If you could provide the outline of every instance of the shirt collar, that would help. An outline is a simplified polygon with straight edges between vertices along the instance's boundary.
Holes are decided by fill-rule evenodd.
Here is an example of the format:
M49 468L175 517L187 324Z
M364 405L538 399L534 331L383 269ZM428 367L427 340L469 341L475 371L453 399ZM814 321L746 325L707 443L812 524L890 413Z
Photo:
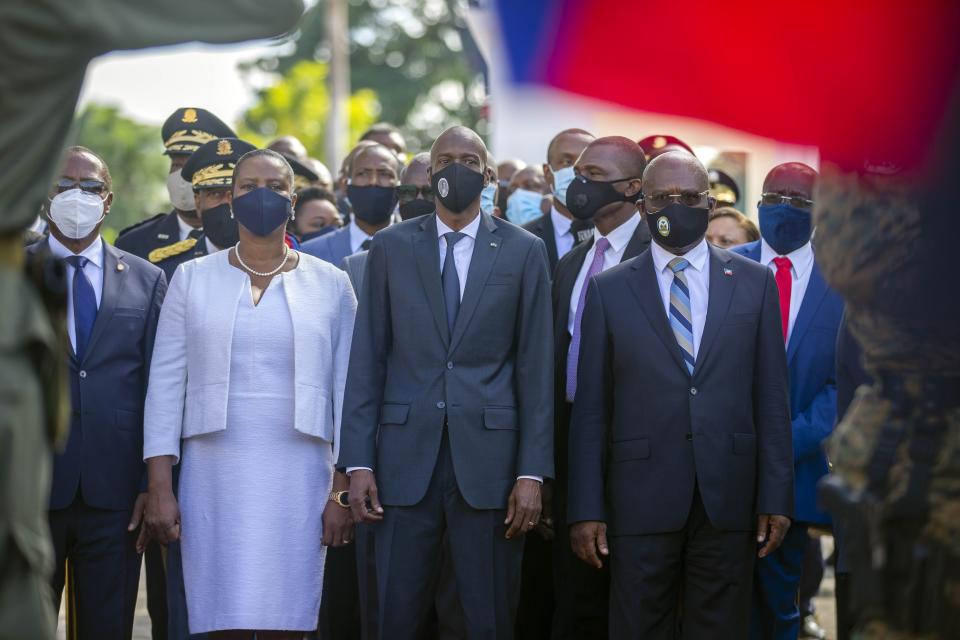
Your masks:
M681 257L685 259L689 262L690 266L698 271L703 271L709 254L705 238L693 248L681 256L676 255L664 249L655 241L651 241L650 245L655 266L658 272L661 272L668 268L669 262L677 257Z
M812 246L812 242L808 241L804 245L785 255L791 262L797 278L803 278L814 262L814 256ZM775 258L779 256L773 248L769 246L765 239L761 238L761 254L760 263L769 267Z
M619 226L612 230L606 237L611 247L615 253L621 253L629 242L641 220L639 213L635 213ZM595 226L593 232L594 244L601 238L604 237Z
M75 254L58 240L53 234L48 236L48 245L52 254L56 257L63 259L75 255L80 255L86 258L99 268L102 268L104 248L102 238L98 235L90 245L79 254Z
M360 247L364 241L371 239L371 236L367 235L356 223L354 219L351 220L348 227L350 236L351 248Z
M460 230L460 233L466 235L475 240L477 235L482 215L478 213L478 214L470 223ZM436 217L437 224L438 238L442 237L445 233L453 232L453 230L443 222L438 214Z
M187 239L192 231L194 231L194 227L191 226L185 222L179 214L180 213L175 213L178 224L180 237L182 239Z
M552 207L550 213L552 222L557 234L561 236L569 232L572 223L572 219L562 215L555 207Z

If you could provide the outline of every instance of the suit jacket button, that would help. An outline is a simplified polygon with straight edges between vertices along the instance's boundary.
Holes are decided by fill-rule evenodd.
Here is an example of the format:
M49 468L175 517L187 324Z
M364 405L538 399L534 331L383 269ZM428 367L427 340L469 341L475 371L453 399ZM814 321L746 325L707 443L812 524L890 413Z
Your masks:
M448 370L452 370L454 367L454 366L453 362L447 362L446 366Z
M440 401L436 403L436 407L439 409L445 409L445 405L446 406L444 401Z
M686 432L686 440L688 441L692 441L693 439L693 434L688 432L687 434Z
M690 394L693 396L697 395L698 391L696 387L691 387L690 390Z
M84 380L87 376L87 372L85 370L81 370L79 373L79 377Z

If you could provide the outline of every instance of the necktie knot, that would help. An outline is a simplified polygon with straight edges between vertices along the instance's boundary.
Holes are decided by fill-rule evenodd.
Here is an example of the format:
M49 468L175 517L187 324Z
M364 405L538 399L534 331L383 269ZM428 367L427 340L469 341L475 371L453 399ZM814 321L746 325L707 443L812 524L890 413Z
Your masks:
M198 240L202 235L203 231L200 229L192 229L188 234L187 238Z
M611 246L609 241L606 237L602 237L597 240L596 245L596 251L599 255L605 253L607 249Z
M444 234L447 244L447 250L450 251L454 246L458 242L465 237L465 234L458 232L449 232Z
M778 272L783 271L788 271L793 267L792 263L790 259L786 257L777 257L773 259L773 260Z
M66 258L67 262L76 269L80 270L82 271L85 266L89 261L86 257L79 255L71 255Z
M675 273L681 272L687 268L690 264L687 260L683 258L678 257L673 259L668 263L668 267Z
M368 238L363 241L360 246L360 249L365 251L369 250L370 245L372 240Z

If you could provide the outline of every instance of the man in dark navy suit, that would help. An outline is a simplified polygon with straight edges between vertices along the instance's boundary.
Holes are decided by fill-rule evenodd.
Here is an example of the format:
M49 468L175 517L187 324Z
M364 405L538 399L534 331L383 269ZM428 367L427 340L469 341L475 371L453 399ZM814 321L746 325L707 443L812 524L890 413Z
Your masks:
M799 163L786 163L773 168L765 178L759 209L761 240L736 247L732 250L769 268L777 281L783 335L789 370L795 485L795 519L780 548L757 563L751 619L751 637L755 639L796 640L800 629L801 614L796 604L808 538L808 525L828 526L831 518L817 507L816 484L829 470L822 443L832 433L836 418L835 344L843 310L842 298L828 287L816 263L812 241L812 205L817 173L809 166Z
M555 355L555 457L556 479L553 485L553 514L557 533L553 546L553 564L556 605L553 617L553 638L576 640L606 639L609 602L609 567L598 571L585 564L574 555L570 546L566 519L567 473L567 446L570 416L575 387L577 354L571 348L572 336L580 335L578 323L582 318L582 304L590 277L639 255L650 246L650 234L637 209L641 191L641 180L646 163L643 151L633 140L621 137L603 137L590 143L575 162L576 176L565 191L578 219L590 221L594 226L589 239L573 247L559 262L554 274L553 293ZM575 205L569 197L596 183L612 183L607 198L588 199Z
M137 533L143 510L145 468L142 462L142 421L150 359L162 300L168 285L161 270L143 260L109 246L98 233L113 200L109 170L104 161L87 148L75 147L68 149L48 207L51 234L45 242L52 254L66 260L68 289L67 326L70 342L69 363L72 409L69 438L65 450L55 458L48 517L57 558L52 586L57 602L64 587L66 562L70 562L80 640L130 638L141 563Z
M685 152L668 152L652 160L644 172L642 209L654 242L643 254L594 277L589 284L582 321L576 389L569 441L568 517L572 547L580 558L599 569L608 560L611 572L609 637L620 639L674 639L678 622L684 638L744 638L749 627L750 588L755 556L772 554L784 537L793 513L793 472L787 370L776 285L771 271L745 258L707 245L704 238L713 201L708 195L708 173L696 158Z

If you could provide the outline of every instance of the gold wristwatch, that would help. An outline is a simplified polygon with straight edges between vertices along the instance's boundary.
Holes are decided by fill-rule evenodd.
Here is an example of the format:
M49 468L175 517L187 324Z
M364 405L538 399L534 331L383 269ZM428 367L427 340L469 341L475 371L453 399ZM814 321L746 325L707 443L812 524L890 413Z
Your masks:
M329 495L329 500L344 508L349 508L349 491L332 491Z

